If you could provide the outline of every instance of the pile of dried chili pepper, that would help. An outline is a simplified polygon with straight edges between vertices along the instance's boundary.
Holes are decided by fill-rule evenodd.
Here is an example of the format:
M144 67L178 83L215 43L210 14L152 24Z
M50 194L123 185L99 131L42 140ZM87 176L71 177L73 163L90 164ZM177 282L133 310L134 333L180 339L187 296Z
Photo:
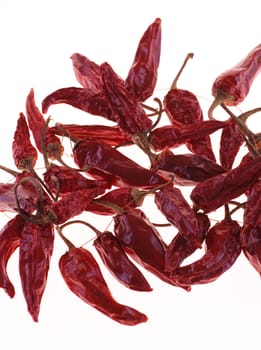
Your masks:
M24 112L19 113L13 137L12 150L15 170L1 165L0 170L9 172L13 179L7 183L0 183L0 211L9 213L9 220L0 231L0 286L12 299L15 295L15 286L8 276L8 262L14 252L19 250L19 271L22 289L28 310L34 321L38 321L42 298L45 290L57 234L65 242L65 250L57 266L68 288L87 304L113 320L125 325L136 325L147 321L147 315L131 306L119 303L110 291L110 281L105 279L103 270L107 269L115 280L135 293L152 292L151 274L172 286L188 292L196 285L213 282L231 268L242 253L260 276L261 273L261 130L251 131L247 125L248 118L260 111L258 107L235 116L229 108L242 102L250 91L251 85L261 68L261 45L257 46L237 65L223 73L214 81L212 91L214 98L206 114L194 92L177 87L177 81L192 53L188 54L173 83L162 98L155 95L161 52L161 18L156 18L148 27L141 37L130 68L122 78L108 62L97 63L80 53L74 53L71 58L76 79L81 86L64 87L52 92L42 100L42 107L37 106L33 88L27 93ZM70 119L67 124L59 123L59 116L46 117L53 104L66 104L82 112L82 124L76 124ZM78 246L66 237L65 230L71 230L76 225L82 225L83 244ZM165 221L160 223L155 222L145 201L146 195L152 198L151 204ZM225 121L215 120L212 112L219 107L227 116ZM101 216L109 220L102 231L94 226ZM217 211L223 212L223 218L217 223L212 216ZM213 137L219 137L218 149L213 149ZM43 163L42 172L35 165L42 158ZM91 241L86 238L86 229L92 232ZM201 257L193 259L194 251L201 252ZM125 150L135 149L133 158ZM163 234L167 226L171 236ZM71 154L69 163L64 154ZM66 139L72 149L66 149ZM149 166L144 165L144 156ZM89 222L95 216L97 220Z

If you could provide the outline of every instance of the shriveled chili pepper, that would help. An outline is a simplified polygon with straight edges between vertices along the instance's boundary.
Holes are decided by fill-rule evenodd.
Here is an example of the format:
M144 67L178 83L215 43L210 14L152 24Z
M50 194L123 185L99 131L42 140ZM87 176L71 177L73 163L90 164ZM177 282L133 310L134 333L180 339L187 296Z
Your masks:
M159 210L160 210L170 223L177 227L178 230L189 238L193 243L199 247L201 247L200 232L197 216L196 214L179 189L169 185L157 191L154 197L154 200Z
M97 263L92 254L87 250L83 248L72 247L63 255L62 255L59 261L59 268L65 282L71 291L86 303L112 319L122 324L129 325L135 325L147 321L147 317L146 315L131 307L118 303L113 297Z
M51 192L56 193L60 195L64 195L66 193L73 192L78 190L82 190L90 188L103 187L105 192L105 189L111 187L106 181L102 181L89 179L78 172L70 168L64 166L60 166L55 164L51 164L45 173L43 174L44 180L48 187Z
M100 187L96 187L94 188L90 188L79 190L65 194L62 198L57 201L52 203L49 207L51 211L52 215L53 221L58 225L62 224L73 217L79 215L83 212L90 202L92 200L97 196L104 192L104 188Z
M168 272L172 272L178 268L185 259L191 255L198 249L198 245L188 236L182 232L178 232L172 240L168 245L166 250L165 259L165 270ZM205 240L206 234L210 226L210 222L208 216L202 213L196 213L199 229L199 237L197 237L198 242L204 243L202 242Z
M54 159L59 158L63 153L63 147L59 138L48 130L48 126L46 129L46 122L43 116L40 111L36 105L34 95L34 91L35 90L31 89L27 97L26 102L26 115L29 127L33 135L37 149L41 152L47 151L46 152L47 157ZM43 131L45 128L45 135L43 135ZM45 150L42 148L45 147Z
M27 305L28 311L31 315L34 321L38 323L38 316L39 316L41 300L46 286L49 268L49 262L51 257L53 241L53 225L48 225L48 234L45 227L28 221L26 221L22 230L19 251L19 270L23 292ZM42 236L42 230L44 230L44 239ZM46 234L50 235L47 240Z
M201 139L201 138L211 134L220 129L226 126L225 122L214 120L207 121L198 122L196 128L194 124L184 125L182 127L175 125L167 125L161 126L151 131L149 139L151 145L153 149L157 151L161 151L166 147L172 148L177 147L193 140Z
M191 91L177 88L177 82L188 60L193 57L193 53L189 53L186 58L182 66L174 80L168 93L164 96L163 101L164 110L166 113L171 123L176 126L181 128L185 125L189 125L198 123L203 121L203 112L197 97ZM208 135L196 140L187 141L186 145L191 152L204 156L209 159L215 161L215 156L212 149L211 140ZM196 125L193 127L197 128Z
M224 103L225 105L236 106L244 100L248 94L252 84L261 69L261 44L259 44L247 54L247 56L243 59L236 65L232 68L224 72L216 78L212 86L212 93L215 99L212 104L210 108L208 113L210 118L213 118L213 111L219 104Z
M152 165L152 170L157 172L161 171L169 173L173 175L175 182L181 185L194 185L207 179L217 175L225 172L225 169L213 161L209 159L203 157L199 155L191 154L174 154L170 149L166 148L161 153L157 155Z
M18 189L17 194L18 198L16 199L15 192L14 187L15 189L16 184L14 183L0 183L0 211L4 212L8 211L9 212L13 212L17 213L18 208L17 207L17 200L18 199L20 207L21 208L26 212L33 212L36 208L35 203L35 199L26 189L22 187Z
M20 113L19 117L17 121L17 124L12 145L12 149L13 157L15 164L17 168L23 170L27 169L28 170L32 169L35 165L38 157L37 151L30 141L30 137L29 130L27 124L26 119L23 113Z
M230 119L228 125L222 129L220 141L220 145L219 152L220 163L225 169L230 170L232 167L237 154L240 148L244 141L238 130L234 120Z
M101 232L99 231L91 225L87 223L87 225L93 229L97 235L97 237L94 241L93 244L97 251L100 257L104 264L116 279L126 287L138 291L151 291L152 289L144 276L138 268L132 262L129 258L125 252L123 247L120 241L113 233L109 231Z
M160 60L161 46L161 18L156 18L152 24L148 27L142 36L139 42L132 65L125 80L125 87L136 99L140 101L144 101L152 95L157 81L158 72L158 68Z
M112 146L117 146L128 142L132 142L131 138L125 135L123 135L118 126L96 125L90 125L68 124L64 124L58 123L55 127L51 127L50 131L57 135L69 137L72 141L76 142L80 140L88 138L88 139L101 140L106 143Z
M258 273L260 276L261 274L261 224L259 219L259 224L252 229L247 236L248 237L244 237L244 244L242 247L244 254L252 266Z
M152 121L147 116L144 110L136 98L132 96L124 86L123 80L114 72L112 68L109 64L105 62L101 66L101 71L104 85L103 90L106 97L108 103L113 113L115 119L118 125L122 132L128 136L141 133L146 132L150 130L152 126Z
M261 157L258 157L240 165L223 174L221 174L206 180L196 185L193 189L190 196L196 207L201 208L204 212L208 213L215 210L229 201L241 195L253 185L261 175Z
M59 89L51 93L43 99L42 104L42 112L46 113L51 105L60 104L67 104L90 114L103 117L109 120L115 121L113 114L109 106L106 98L103 92L94 95L88 90L83 88L75 87L68 87Z
M1 229L0 234L0 288L3 288L8 295L13 298L15 294L15 289L8 276L7 269L7 265L10 258L15 251L19 246L20 242L21 234L24 225L24 221L20 215L16 215L13 219L9 220L5 226Z
M100 66L83 55L78 53L74 53L71 57L73 65L73 69L76 77L78 81L84 88L88 90L88 92L93 94L94 96L102 91L102 81L100 69Z
M123 183L128 186L150 188L167 182L164 178L154 172L143 167L107 144L93 140L83 140L77 143L73 151L74 159L79 168L82 169L89 167L100 170L108 174L113 175L118 183Z
M172 277L177 283L181 283L183 285L188 285L209 283L214 281L230 268L235 262L240 254L241 250L239 235L241 227L236 221L229 219L224 219L223 221L219 222L209 229L206 238L206 250L204 255L198 260L188 265L180 267L173 272Z

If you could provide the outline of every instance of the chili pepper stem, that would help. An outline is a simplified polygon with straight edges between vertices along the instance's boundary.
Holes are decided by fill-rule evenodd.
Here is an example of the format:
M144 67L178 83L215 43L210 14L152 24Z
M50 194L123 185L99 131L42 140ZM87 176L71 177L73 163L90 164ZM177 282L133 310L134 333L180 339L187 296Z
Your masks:
M57 231L59 235L67 246L68 246L69 249L74 248L75 248L75 245L68 239L64 236L62 232L62 228L59 226L55 226L56 230Z
M248 118L252 115L256 113L261 112L261 108L259 107L257 108L255 108L246 112L242 113L238 118L240 120L245 124Z
M14 177L16 177L20 174L14 170L11 169L2 165L0 165L0 169L12 175Z
M208 118L211 120L217 120L213 115L214 110L219 106L227 99L227 95L223 93L221 90L217 96L216 96L214 100L210 106L208 110Z
M96 234L98 236L102 235L103 233L91 224L85 221L81 220L74 220L70 221L60 226L61 231L63 228L72 224L82 224L92 229Z
M194 53L188 53L183 63L174 80L171 86L170 90L177 89L177 82L185 67L189 59L192 59L194 55Z

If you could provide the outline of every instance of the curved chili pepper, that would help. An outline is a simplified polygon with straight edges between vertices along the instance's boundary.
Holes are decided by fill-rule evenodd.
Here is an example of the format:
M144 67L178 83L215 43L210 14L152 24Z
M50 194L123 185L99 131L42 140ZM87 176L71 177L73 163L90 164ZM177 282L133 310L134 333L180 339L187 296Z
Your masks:
M215 120L206 121L198 122L196 127L197 132L195 132L195 125L191 124L187 125L183 125L182 128L175 125L165 125L157 128L151 131L149 139L151 145L156 151L160 151L167 147L171 148L180 146L187 142L194 141L201 138L211 134L220 129L226 126L225 122Z
M122 144L132 142L131 138L125 135L123 135L118 126L94 125L86 125L68 124L64 124L58 123L55 127L51 127L50 130L52 132L56 135L63 136L68 136L72 141L77 142L80 140L88 138L88 139L101 140L106 143L112 146L118 146Z
M116 183L123 183L129 186L138 187L151 188L164 183L168 181L154 172L144 168L115 149L108 145L100 141L100 142L93 140L82 140L74 147L73 153L75 162L81 170L88 167L92 167L90 170L86 170L88 174L92 168L100 170L115 177Z
M188 236L182 232L178 232L172 240L168 245L166 250L165 259L165 271L172 272L178 268L185 259L191 255L198 249L198 245ZM208 216L202 213L196 213L199 229L199 237L197 237L197 241L203 243L204 239L205 241L206 234L210 226L210 222Z
M38 323L38 316L39 316L41 300L46 286L49 267L49 262L51 257L53 244L53 226L48 224L48 231L44 226L38 225L28 221L26 221L23 228L21 235L19 251L19 270L23 292L27 305L28 311L31 315L34 321ZM44 237L41 236L44 229Z
M225 219L211 227L206 236L206 252L200 259L186 266L180 267L173 272L172 277L176 283L184 285L202 284L212 282L218 278L234 264L240 254L241 250L239 235L241 228L237 222L229 219Z
M225 169L209 159L203 157L199 155L191 154L174 154L170 149L166 148L159 154L158 154L153 163L151 169L156 172L162 171L169 173L174 176L174 181L180 185L194 185L207 179L217 175L225 172Z
M190 197L197 208L201 208L204 212L208 213L215 210L226 203L230 200L239 196L251 187L257 180L260 176L261 172L261 157L258 157L247 162L225 173L206 180L196 185L192 191Z
M129 325L135 325L147 321L146 315L128 306L118 303L113 297L106 282L103 277L99 266L91 253L83 248L71 247L69 251L62 255L59 261L59 269L67 285L71 291L85 302L105 315L122 324Z
M34 95L34 91L35 90L31 89L27 97L26 102L26 115L29 127L33 135L36 146L39 151L44 152L42 143L46 144L45 145L46 150L46 154L50 159L55 159L63 154L64 149L61 143L59 138L51 133L47 127L44 136L44 142L42 141L43 135L43 131L46 126L46 122L43 116L36 105Z
M136 99L140 101L144 101L152 95L157 81L157 72L160 60L161 46L161 18L156 18L152 24L148 27L142 36L139 42L132 65L125 80L125 87Z
M81 85L91 93L95 95L101 92L102 90L102 80L101 75L100 66L83 55L79 54L80 53L76 53L71 56L71 57L73 65L73 68L76 78Z
M215 99L210 108L208 113L210 118L213 118L212 114L214 109L221 103L232 106L236 106L244 100L248 94L252 84L261 69L261 43L254 48L254 49L249 52L247 56L236 65L232 68L226 71L217 77L214 82L212 86L212 93Z
M90 114L103 117L109 120L115 121L115 119L110 108L103 92L94 95L88 90L83 88L73 87L59 89L46 96L42 102L42 112L46 113L51 105L60 104L62 103L70 105L74 107Z
M27 124L26 119L23 113L20 113L19 117L17 121L17 124L12 145L12 149L13 157L15 164L17 168L23 170L27 169L28 170L32 169L35 165L38 157L38 154L35 148L32 144L30 140L30 136L29 131Z
M16 199L15 192L15 188L16 184L12 183L0 183L0 211L5 212L5 211L18 213L17 212L18 210L17 205L17 201L18 199L20 208L26 212L33 212L36 208L35 198L24 188L23 187L19 187L17 191L17 197Z
M89 179L78 172L68 167L51 164L47 171L43 175L44 180L47 185L49 189L52 193L57 193L63 195L66 193L72 192L80 190L84 190L90 188L102 187L105 191L106 188L110 188L110 183L109 185L106 181L102 181Z
M93 244L102 260L104 264L118 281L128 288L138 291L151 291L152 289L142 273L132 262L128 257L124 250L122 245L118 238L109 231L105 231L98 235L98 237L94 240Z
M223 128L221 133L220 142L220 146L219 153L220 163L225 169L229 170L231 169L236 156L237 155L240 148L244 141L238 130L234 120L231 119L226 127Z
M136 98L132 96L124 86L123 80L114 72L112 68L109 64L105 62L101 66L101 72L104 85L103 90L106 97L108 103L113 113L115 119L118 125L122 132L128 136L141 133L146 132L151 129L152 125L152 121L148 118L145 112Z
M160 210L170 223L177 227L178 230L189 238L193 243L199 247L201 247L201 241L197 238L201 236L198 222L197 215L186 200L179 189L171 186L167 186L157 191L154 197L154 201L158 208Z
M20 215L16 215L13 219L9 220L7 224L1 229L0 234L0 288L3 288L8 295L13 298L15 294L15 289L8 276L7 269L7 265L10 258L17 248L19 247L21 235L22 229L23 231L24 221Z
M244 237L244 246L242 246L242 249L244 254L252 266L258 273L261 277L261 223L260 223L252 229L249 233L247 237L248 238Z

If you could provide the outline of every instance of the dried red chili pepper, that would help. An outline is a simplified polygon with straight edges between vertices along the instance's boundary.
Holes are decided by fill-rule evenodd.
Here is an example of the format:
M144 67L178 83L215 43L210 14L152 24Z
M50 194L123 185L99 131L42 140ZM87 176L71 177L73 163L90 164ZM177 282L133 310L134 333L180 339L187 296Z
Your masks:
M113 114L109 106L106 98L103 92L94 95L88 90L83 88L73 87L66 88L62 88L55 91L46 96L42 102L42 112L46 113L51 105L60 104L62 103L70 105L74 107L90 114L103 117L109 120L115 121Z
M213 118L212 114L214 109L220 104L222 103L226 105L235 106L242 102L248 94L252 84L261 69L261 44L260 44L250 51L247 56L236 65L232 68L226 71L217 77L214 82L212 86L212 93L215 99L212 104L210 108L208 113L210 118Z
M137 310L125 305L118 303L113 297L97 263L93 256L89 251L82 248L71 247L59 260L59 269L67 285L71 291L85 302L105 315L122 324L129 325L135 325L147 321L147 316Z
M118 146L122 144L132 142L131 138L125 135L123 135L118 126L94 125L89 125L67 124L62 124L58 123L55 127L51 127L50 131L57 135L62 136L68 136L72 141L77 142L80 140L88 138L88 139L101 140L106 143L112 146Z
M91 93L95 95L101 92L102 90L102 81L100 69L100 66L83 55L79 54L80 53L76 53L71 56L71 57L73 65L73 68L76 78L81 85Z
M46 286L48 274L50 257L51 258L53 242L53 226L48 224L48 230L43 226L27 221L24 225L21 235L19 250L19 270L23 292L27 305L28 311L31 315L34 321L38 323L38 316L39 316L41 300ZM41 236L44 229L44 237Z
M38 150L43 153L45 151L47 157L53 159L60 158L63 153L63 147L60 140L57 136L52 134L46 126L46 122L43 116L36 105L34 97L34 91L32 88L27 97L26 102L26 115L29 127L32 133ZM43 129L46 129L44 135L43 134Z
M201 247L200 230L196 213L194 211L184 197L179 189L169 185L157 191L154 197L154 200L159 210L160 210L170 223L177 227L178 230L189 238L193 243L199 247Z
M20 242L21 232L23 230L24 222L20 215L16 215L13 219L9 220L7 224L1 229L0 234L0 288L3 288L8 295L13 298L15 294L15 289L8 276L7 269L7 265L10 258L15 251L19 246Z
M18 198L16 199L14 187L17 186L13 183L0 183L0 211L4 212L8 211L9 212L13 212L17 213L18 208L17 207L17 200L18 199L20 207L21 208L26 212L33 212L36 208L35 203L35 199L29 192L24 189L26 188L19 188L17 192L17 196Z
M224 219L223 221L219 222L209 229L206 238L206 250L204 255L198 260L188 265L180 267L173 272L172 277L177 284L188 285L208 283L214 281L219 277L233 265L240 254L241 250L239 235L241 229L236 220Z
M226 123L224 122L213 120L198 122L196 128L193 124L180 126L174 125L165 125L157 128L151 131L149 139L151 145L154 150L160 151L167 147L171 148L180 146L187 142L200 139L215 132L216 131L226 126Z
M182 232L178 232L172 240L168 245L166 250L165 259L165 271L172 272L178 268L185 259L191 255L198 249L198 245L185 234ZM205 241L206 234L210 226L210 222L207 215L200 213L196 213L199 229L199 236L197 237L197 241L203 243L204 239Z
M104 189L111 187L106 181L102 181L89 179L78 172L70 168L64 166L60 166L55 164L51 164L47 170L43 175L44 180L48 187L51 192L62 196L66 193L73 192L79 190L84 190L89 188L93 188L100 187Z
M206 180L196 185L192 191L190 196L196 207L201 209L208 213L215 210L226 203L242 194L251 187L253 183L255 183L260 176L261 172L261 157L258 157L247 162L225 173Z
M18 169L25 170L29 170L33 169L36 163L38 156L37 152L35 148L32 144L30 140L30 136L29 131L27 124L26 119L23 113L20 113L18 120L17 119L17 124L12 145L12 149L13 157L15 164Z
M242 247L244 254L250 263L257 272L261 275L261 225L260 223L252 229L249 233L247 237L248 238L244 237L244 244Z
M144 101L152 95L157 81L157 73L160 60L161 46L161 18L156 18L152 24L148 27L142 36L139 42L132 65L125 80L125 87L136 99L140 101Z
M103 90L106 97L108 103L113 113L115 119L117 123L123 134L130 136L141 133L146 132L151 129L152 125L152 121L148 118L144 110L136 98L132 96L124 86L123 80L114 72L112 68L109 64L105 62L101 66L101 71L104 85Z
M225 172L225 169L220 166L216 163L210 160L199 155L191 154L174 154L170 149L166 148L159 154L158 154L153 163L151 169L156 172L163 171L173 175L176 184L182 185L194 185L207 179L217 175Z
M83 140L77 143L73 151L74 159L80 169L84 169L88 167L92 167L87 172L89 173L92 168L97 169L103 172L111 175L115 177L115 185L124 183L124 184L129 186L138 187L151 188L164 183L167 182L164 178L154 172L144 168L112 147L100 141L100 142L93 140Z
M232 169L233 163L238 152L240 148L244 141L238 130L234 120L230 119L228 125L222 129L220 141L220 145L219 154L220 162L223 167L228 170Z

